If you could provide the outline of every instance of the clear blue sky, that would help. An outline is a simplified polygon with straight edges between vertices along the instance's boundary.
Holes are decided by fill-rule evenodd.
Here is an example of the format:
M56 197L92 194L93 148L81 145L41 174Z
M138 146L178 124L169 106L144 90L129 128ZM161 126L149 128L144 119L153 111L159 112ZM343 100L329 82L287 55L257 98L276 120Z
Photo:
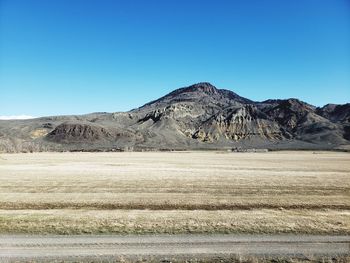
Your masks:
M350 0L297 0L293 1L263 0L211 0L113 0L0 0L0 115L11 115L24 114L36 116L86 113L98 111L125 111L157 98L177 88L204 81L208 81L220 88L230 89L241 95L254 100L296 97L318 106L329 102L336 103L350 102Z

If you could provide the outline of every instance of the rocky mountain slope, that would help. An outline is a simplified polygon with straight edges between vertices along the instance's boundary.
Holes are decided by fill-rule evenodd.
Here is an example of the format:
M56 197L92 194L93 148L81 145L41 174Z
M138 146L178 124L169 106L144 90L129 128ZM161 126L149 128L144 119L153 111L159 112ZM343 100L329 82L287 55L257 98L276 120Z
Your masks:
M105 151L128 150L211 149L254 148L283 149L350 149L350 104L339 105L328 104L321 108L317 108L297 99L275 100L268 100L261 102L257 102L244 98L229 90L218 89L209 83L199 83L188 87L178 89L160 98L128 112L104 113L96 113L78 116L60 116L37 118L38 119L0 121L0 152L56 151Z

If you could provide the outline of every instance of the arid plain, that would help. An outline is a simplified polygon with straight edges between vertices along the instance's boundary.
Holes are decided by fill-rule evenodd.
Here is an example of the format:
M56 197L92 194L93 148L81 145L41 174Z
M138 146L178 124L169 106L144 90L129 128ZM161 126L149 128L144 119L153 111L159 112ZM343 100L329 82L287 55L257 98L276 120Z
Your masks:
M109 153L56 153L0 154L0 233L66 234L159 233L257 233L350 234L350 154L339 152L286 151L262 153L199 152L131 152Z

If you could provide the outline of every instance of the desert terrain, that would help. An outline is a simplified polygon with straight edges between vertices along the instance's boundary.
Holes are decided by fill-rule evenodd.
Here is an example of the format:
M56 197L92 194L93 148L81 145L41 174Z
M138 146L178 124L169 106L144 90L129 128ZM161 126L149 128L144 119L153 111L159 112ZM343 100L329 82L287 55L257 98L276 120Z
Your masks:
M98 112L82 115L50 116L24 120L0 120L0 152L12 153L86 151L92 152L137 151L184 150L229 150L234 149L238 151L255 149L286 150L350 150L350 103L342 104L327 104L322 107L317 107L295 98L283 99L270 99L263 101L255 101L242 97L230 90L219 89L207 82L202 82L186 87L176 89L162 97L126 112Z
M60 153L2 154L0 158L0 234L130 234L165 233L169 234L206 233L226 233L271 234L285 233L302 234L327 234L346 235L350 234L350 154L338 152L287 151L262 153L202 152L172 152Z

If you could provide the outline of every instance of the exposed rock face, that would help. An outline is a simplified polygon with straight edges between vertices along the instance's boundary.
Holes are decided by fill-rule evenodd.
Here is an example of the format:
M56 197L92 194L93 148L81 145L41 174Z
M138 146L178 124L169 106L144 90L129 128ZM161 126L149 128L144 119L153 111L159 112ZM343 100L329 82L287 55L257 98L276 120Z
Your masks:
M339 105L329 104L319 109L297 99L271 100L256 102L244 98L229 90L218 89L209 83L204 82L176 90L139 108L127 112L109 113L96 113L78 116L58 116L19 121L0 121L0 151L27 151L30 145L30 151L45 150L104 150L127 149L200 149L235 148L308 149L331 149L339 147L350 147L350 104Z
M332 121L333 122L350 123L350 103L349 103L342 105L332 104L328 104L323 107L316 110L317 114L318 114Z
M337 127L342 127L342 131L336 130L337 136L337 137L341 137L345 139L346 140L350 141L350 103L349 103L342 105L332 104L328 104L321 108L317 108L316 111L317 114L327 119L333 123L333 126L331 125L328 126L327 129L333 128L333 135L334 133L334 126Z
M254 137L258 137L269 140L280 140L288 137L277 123L272 122L266 115L258 110L256 106L252 105L245 105L238 108L230 108L226 109L209 119L194 135L194 137L205 141L214 141L223 138L236 141L243 139L248 139Z
M305 120L309 114L311 119L313 114L314 109L307 104L300 101L296 99L289 99L287 100L282 100L272 101L272 103L269 103L269 106L262 110L269 116L281 125L291 132L295 132L300 122L306 121Z

